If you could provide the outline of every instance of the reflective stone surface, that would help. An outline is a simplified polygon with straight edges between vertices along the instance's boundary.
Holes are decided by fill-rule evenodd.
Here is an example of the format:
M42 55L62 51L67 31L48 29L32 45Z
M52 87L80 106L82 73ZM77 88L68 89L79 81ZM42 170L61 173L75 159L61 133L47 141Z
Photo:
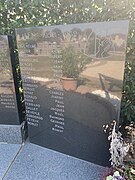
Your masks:
M16 31L20 62L21 71L23 84L26 109L26 113L29 129L30 142L73 156L81 159L105 166L109 165L109 157L107 136L103 131L103 125L109 123L114 119L118 120L120 108L120 103L123 78L126 44L128 29L128 21L119 21L115 22L105 22L82 24L66 25L17 29Z
M13 76L12 68L11 64L10 51L9 53L8 37L6 36L0 36L0 124L15 125L15 124L17 125L19 124L19 120L17 107L15 91Z

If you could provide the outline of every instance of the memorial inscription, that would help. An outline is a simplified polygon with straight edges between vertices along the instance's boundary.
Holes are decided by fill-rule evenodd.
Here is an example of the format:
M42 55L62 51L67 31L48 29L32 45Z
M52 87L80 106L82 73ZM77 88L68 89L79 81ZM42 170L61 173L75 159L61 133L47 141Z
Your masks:
M118 120L122 87L127 34L128 32L128 21L115 21L113 22L89 23L83 24L61 25L57 26L39 27L16 29L17 40L22 78L24 92L24 96L26 108L26 113L29 129L30 142L70 155L81 159L105 166L109 164L109 160L108 143L105 135L103 131L103 125L109 123L114 119Z
M9 49L8 38L7 36L2 36L1 34L0 39L0 124L11 125L18 125L19 123L19 119L17 106L15 89L13 75L12 67L11 62L10 53Z

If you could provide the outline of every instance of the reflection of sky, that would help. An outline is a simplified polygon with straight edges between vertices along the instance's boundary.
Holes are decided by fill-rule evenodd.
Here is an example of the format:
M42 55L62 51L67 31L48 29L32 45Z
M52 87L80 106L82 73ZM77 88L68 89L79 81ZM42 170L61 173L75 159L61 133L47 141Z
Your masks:
M104 35L109 35L115 33L119 33L126 34L128 33L128 29L129 21L127 20L120 20L118 21L102 22L85 23L80 24L76 24L60 25L52 26L36 27L39 28L45 28L46 30L50 30L50 31L56 28L58 28L62 30L63 32L72 30L74 28L80 28L82 30L86 30L84 29L91 28L97 35L106 36ZM25 29L29 29L31 28L27 28Z

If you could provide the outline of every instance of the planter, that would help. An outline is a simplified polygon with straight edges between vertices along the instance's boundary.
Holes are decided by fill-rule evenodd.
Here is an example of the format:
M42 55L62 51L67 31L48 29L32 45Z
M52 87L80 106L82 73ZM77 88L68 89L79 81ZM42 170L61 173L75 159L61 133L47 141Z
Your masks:
M64 89L68 91L71 91L69 90L74 91L77 89L77 78L70 78L62 77L61 80L63 88Z

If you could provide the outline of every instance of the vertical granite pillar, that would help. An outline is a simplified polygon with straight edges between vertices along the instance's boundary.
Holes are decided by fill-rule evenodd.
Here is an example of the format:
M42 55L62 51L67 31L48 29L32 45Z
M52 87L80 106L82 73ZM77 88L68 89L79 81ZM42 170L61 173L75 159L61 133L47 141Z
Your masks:
M16 63L13 46L13 42L12 37L4 36L1 35L0 38L0 142L7 143L22 143L24 138L24 130L25 122L22 118L21 110L21 103L19 95L19 90L17 81L18 79L16 72L16 67L17 69Z

